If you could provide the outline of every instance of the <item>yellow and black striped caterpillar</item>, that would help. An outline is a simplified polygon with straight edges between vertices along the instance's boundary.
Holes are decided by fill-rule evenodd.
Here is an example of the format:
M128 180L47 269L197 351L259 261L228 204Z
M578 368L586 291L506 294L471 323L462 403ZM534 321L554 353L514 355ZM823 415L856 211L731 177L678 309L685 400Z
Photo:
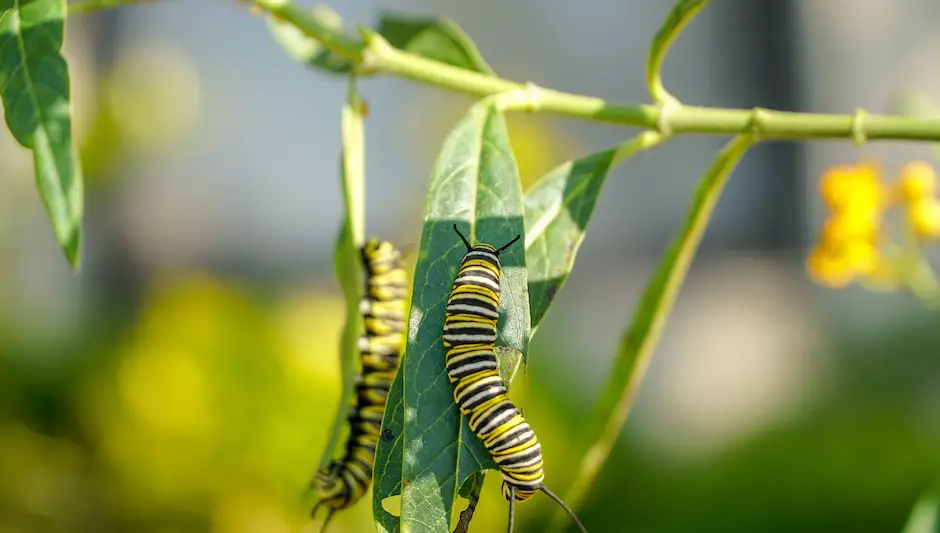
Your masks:
M517 237L498 249L483 243L472 246L454 224L454 228L467 250L461 263L447 303L443 339L446 350L446 368L450 382L454 385L454 397L461 413L468 418L469 427L482 442L500 469L503 478L502 493L509 503L508 530L513 531L514 501L524 502L540 490L564 508L582 531L587 532L574 513L562 500L545 486L541 447L533 430L510 399L504 382L498 373L495 351L500 293L500 253L522 237Z
M350 431L343 457L330 463L316 473L314 484L318 500L310 515L315 515L320 505L330 510L320 531L325 530L334 512L352 506L368 491L372 478L375 454L388 392L399 365L404 338L406 274L402 266L400 253L388 242L371 239L360 249L365 268L365 293L360 302L360 312L364 317L365 332L357 341L361 364L361 372L357 377L355 403L348 420Z

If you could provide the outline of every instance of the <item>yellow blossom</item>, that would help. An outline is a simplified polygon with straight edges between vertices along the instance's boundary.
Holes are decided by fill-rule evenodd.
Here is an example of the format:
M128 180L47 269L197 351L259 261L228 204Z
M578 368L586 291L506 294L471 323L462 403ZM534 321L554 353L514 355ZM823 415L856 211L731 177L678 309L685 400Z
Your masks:
M929 197L909 204L907 212L909 226L916 236L925 239L935 239L940 238L940 203L934 197Z
M858 209L832 214L825 222L821 235L821 241L827 245L836 245L851 240L859 240L874 241L877 237L881 223L880 213L876 211L867 211Z
M808 276L818 284L832 288L843 288L856 281L870 290L895 290L903 285L911 286L917 277L906 264L907 258L919 256L925 241L940 240L940 201L937 197L937 174L931 165L922 161L912 161L902 167L896 180L886 186L877 167L872 164L843 165L829 169L820 180L820 194L830 214L819 233L819 241L806 260L805 266ZM895 244L883 228L884 213L894 207L904 208L907 234L917 239L904 239L904 245Z
M807 260L806 265L807 271L810 277L820 284L832 288L844 288L852 281L854 274L847 264L838 256L821 247L817 247L810 254Z
M860 165L844 165L831 168L823 177L820 183L820 193L827 206L834 212L842 212L848 209L866 211L878 210L883 203L885 192L881 182L878 167L870 163Z
M899 183L899 191L903 199L908 202L915 202L934 197L936 190L936 174L930 164L920 161L911 162L904 166L900 172Z
M878 265L879 254L878 249L874 243L861 240L852 240L847 242L842 254L842 261L857 274L864 275L869 275L874 271Z
M819 284L835 288L847 287L857 276L867 276L878 270L880 261L878 245L881 239L882 210L887 206L887 190L882 182L878 167L872 164L836 166L825 173L820 183L820 193L831 213L820 233L818 245L807 258L806 267L809 276Z

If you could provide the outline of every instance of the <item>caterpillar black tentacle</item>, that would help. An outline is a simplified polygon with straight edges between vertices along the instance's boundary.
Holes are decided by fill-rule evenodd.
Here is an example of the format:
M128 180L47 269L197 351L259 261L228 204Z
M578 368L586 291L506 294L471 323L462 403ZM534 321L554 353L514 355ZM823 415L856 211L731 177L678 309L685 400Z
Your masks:
M447 303L443 339L446 352L446 368L450 382L454 385L454 398L462 414L467 417L470 428L483 443L499 467L503 479L502 493L509 503L509 532L513 529L514 503L527 500L537 492L544 492L565 510L582 531L586 530L572 510L544 485L544 474L541 447L534 431L510 399L504 382L499 375L495 350L500 294L500 253L519 240L520 235L499 248L483 243L472 246L455 224L454 229L468 249L461 263Z
M365 269L365 293L360 302L360 312L363 316L364 332L357 343L361 364L361 372L356 378L354 402L348 420L350 431L343 456L318 471L313 482L318 501L310 513L313 517L321 506L330 509L320 530L324 532L334 513L353 505L366 494L371 485L376 447L381 436L381 425L389 389L399 366L404 339L405 315L406 277L399 252L388 242L371 239L360 250Z

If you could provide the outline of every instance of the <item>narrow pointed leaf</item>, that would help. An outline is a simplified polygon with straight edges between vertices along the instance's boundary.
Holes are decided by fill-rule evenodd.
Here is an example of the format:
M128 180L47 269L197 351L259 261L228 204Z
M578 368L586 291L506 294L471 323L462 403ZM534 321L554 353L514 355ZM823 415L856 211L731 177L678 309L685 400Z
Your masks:
M18 143L32 151L36 184L60 246L73 268L79 266L82 231L83 203L82 172L72 137L70 102L70 83L67 63L60 51L63 43L63 24L66 11L66 0L3 0L0 4L0 97L3 101L6 125Z
M662 257L635 310L632 322L625 332L620 344L613 368L598 402L591 427L585 432L586 440L590 447L581 462L575 483L564 499L573 510L579 508L605 461L624 424L670 311L687 273L724 186L735 167L754 141L750 135L738 135L722 149L699 183L682 228ZM550 531L561 531L570 518L564 512L555 512Z
M383 13L379 21L378 32L392 45L408 52L458 67L492 75L493 70L484 60L477 47L470 38L456 23L446 18L411 18L391 13Z
M352 404L354 380L359 370L357 339L362 330L362 320L359 308L359 300L364 291L363 269L359 251L364 242L364 139L362 105L351 82L349 99L342 109L342 138L341 177L345 208L345 214L335 246L334 259L334 269L346 302L346 318L340 342L340 363L342 383L340 400L330 438L323 452L319 466L324 467L338 454L343 432L347 430L347 420Z
M938 493L937 487L933 487L922 494L915 504L901 533L940 533L940 493Z
M708 0L677 0L663 25L655 35L648 57L647 70L647 79L650 93L656 102L671 102L677 100L664 88L661 77L661 66L671 44L682 30L701 9L707 4Z
M644 132L619 146L562 164L543 176L525 195L526 257L532 335L573 268L575 259L606 178L614 166L624 161L638 151L655 146L664 139L656 132Z
M377 451L376 474L384 477L373 493L373 509L379 531L398 531L397 519L382 508L382 501L400 491L402 520L414 531L442 531L450 528L456 494L475 471L497 468L478 439L472 433L455 405L452 388L445 371L445 355L442 338L446 302L465 248L453 229L455 223L472 242L486 242L499 246L523 234L523 202L516 164L510 147L504 119L489 99L475 106L446 138L431 178L426 199L422 236L414 281L407 348L402 367L390 392L382 433L393 438L381 441ZM497 345L526 354L529 334L529 318L524 249L521 242L502 252L502 294Z
M268 27L274 39L287 53L294 60L326 72L336 74L349 73L352 69L352 63L346 59L330 51L318 41L302 32L297 26L269 17L268 22ZM337 30L342 28L342 20L329 6L321 5L313 8L310 16L326 27Z

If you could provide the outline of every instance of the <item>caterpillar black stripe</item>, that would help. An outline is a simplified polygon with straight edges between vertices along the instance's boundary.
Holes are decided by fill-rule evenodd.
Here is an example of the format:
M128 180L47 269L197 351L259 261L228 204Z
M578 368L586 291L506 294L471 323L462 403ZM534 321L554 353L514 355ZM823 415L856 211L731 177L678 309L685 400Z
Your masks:
M310 515L315 515L320 505L330 510L320 531L325 530L334 512L350 507L365 495L371 484L376 447L381 435L380 430L389 389L399 365L404 338L406 274L402 266L400 253L388 242L371 239L360 249L365 268L365 293L359 304L364 321L364 334L357 340L361 363L361 372L356 379L354 404L348 420L350 431L343 457L318 470L313 485L319 500Z
M507 388L498 373L495 351L500 293L500 253L519 240L521 235L498 249L483 243L472 246L454 225L467 250L461 263L447 304L443 340L446 351L446 368L450 382L454 385L454 397L461 413L468 418L470 428L483 443L500 469L503 480L502 493L509 503L508 529L512 533L515 501L524 502L540 490L564 508L582 531L587 532L572 510L556 495L545 486L541 447L534 431L508 396Z

